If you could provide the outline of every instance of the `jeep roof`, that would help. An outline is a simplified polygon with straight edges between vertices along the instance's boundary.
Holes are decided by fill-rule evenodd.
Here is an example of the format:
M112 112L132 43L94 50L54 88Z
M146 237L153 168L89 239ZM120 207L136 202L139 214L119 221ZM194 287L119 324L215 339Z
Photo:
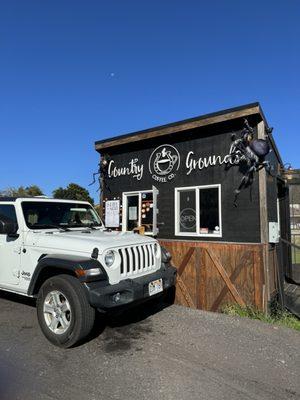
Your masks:
M68 202L75 203L73 202L80 203L89 203L88 201L72 199L59 199L41 196L36 196L28 197L20 196L12 197L0 196L0 202L16 202L17 200L28 201L39 201L50 202L48 201L55 202L55 201L62 202Z

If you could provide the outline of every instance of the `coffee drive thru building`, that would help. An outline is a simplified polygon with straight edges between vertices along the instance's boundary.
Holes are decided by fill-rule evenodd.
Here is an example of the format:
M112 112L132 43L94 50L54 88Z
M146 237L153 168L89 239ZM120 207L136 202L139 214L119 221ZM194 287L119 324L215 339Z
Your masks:
M250 304L265 310L273 296L278 293L280 278L284 273L279 264L280 236L289 240L288 195L282 175L283 165L270 129L259 104L254 103L247 105L157 127L96 142L95 147L101 156L99 166L101 189L102 216L107 227L125 232L135 230L148 235L155 235L172 254L174 264L178 270L176 301L187 306L215 311L219 310L227 303L236 302L241 305ZM129 259L148 256L133 251Z

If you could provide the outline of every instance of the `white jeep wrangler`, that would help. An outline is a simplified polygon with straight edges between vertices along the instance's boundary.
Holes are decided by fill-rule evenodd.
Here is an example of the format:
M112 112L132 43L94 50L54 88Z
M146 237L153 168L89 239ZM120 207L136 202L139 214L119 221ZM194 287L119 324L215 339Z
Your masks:
M70 347L83 340L90 332L94 324L95 310L106 311L128 306L151 298L174 286L177 272L170 264L171 255L152 238L131 233L108 232L105 228L96 212L89 203L80 201L33 198L1 198L0 200L0 289L31 297L37 298L37 315L40 326L44 334L50 342L61 347Z

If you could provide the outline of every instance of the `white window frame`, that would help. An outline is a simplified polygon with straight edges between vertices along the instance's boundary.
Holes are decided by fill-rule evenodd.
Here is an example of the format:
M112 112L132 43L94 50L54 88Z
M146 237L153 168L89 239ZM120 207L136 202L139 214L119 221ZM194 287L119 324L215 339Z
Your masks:
M142 193L152 193L154 197L154 190L138 190L140 191L123 192L122 195L122 232L132 232L128 230L127 229L127 196L133 195L137 195L139 196L138 209L138 226L141 226L141 218L142 198ZM153 231L149 232L146 232L143 234L148 235L153 235ZM155 210L152 211L155 212Z
M175 199L175 236L183 236L204 237L215 237L219 238L222 237L222 212L221 201L222 197L221 190L221 184L213 184L211 185L201 185L185 187L177 187L174 189L175 193L174 197ZM220 229L219 233L209 234L200 233L200 193L201 189L208 189L211 188L218 188L219 202L219 225ZM180 213L180 192L188 190L195 190L196 212L196 232L180 232L180 223L179 219Z

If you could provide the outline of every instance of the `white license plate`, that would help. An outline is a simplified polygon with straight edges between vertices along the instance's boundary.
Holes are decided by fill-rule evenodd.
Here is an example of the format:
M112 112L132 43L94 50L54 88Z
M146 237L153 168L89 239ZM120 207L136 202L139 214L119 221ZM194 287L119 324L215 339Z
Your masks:
M149 296L150 296L154 295L163 291L163 283L162 279L158 279L158 280L153 281L149 283Z

